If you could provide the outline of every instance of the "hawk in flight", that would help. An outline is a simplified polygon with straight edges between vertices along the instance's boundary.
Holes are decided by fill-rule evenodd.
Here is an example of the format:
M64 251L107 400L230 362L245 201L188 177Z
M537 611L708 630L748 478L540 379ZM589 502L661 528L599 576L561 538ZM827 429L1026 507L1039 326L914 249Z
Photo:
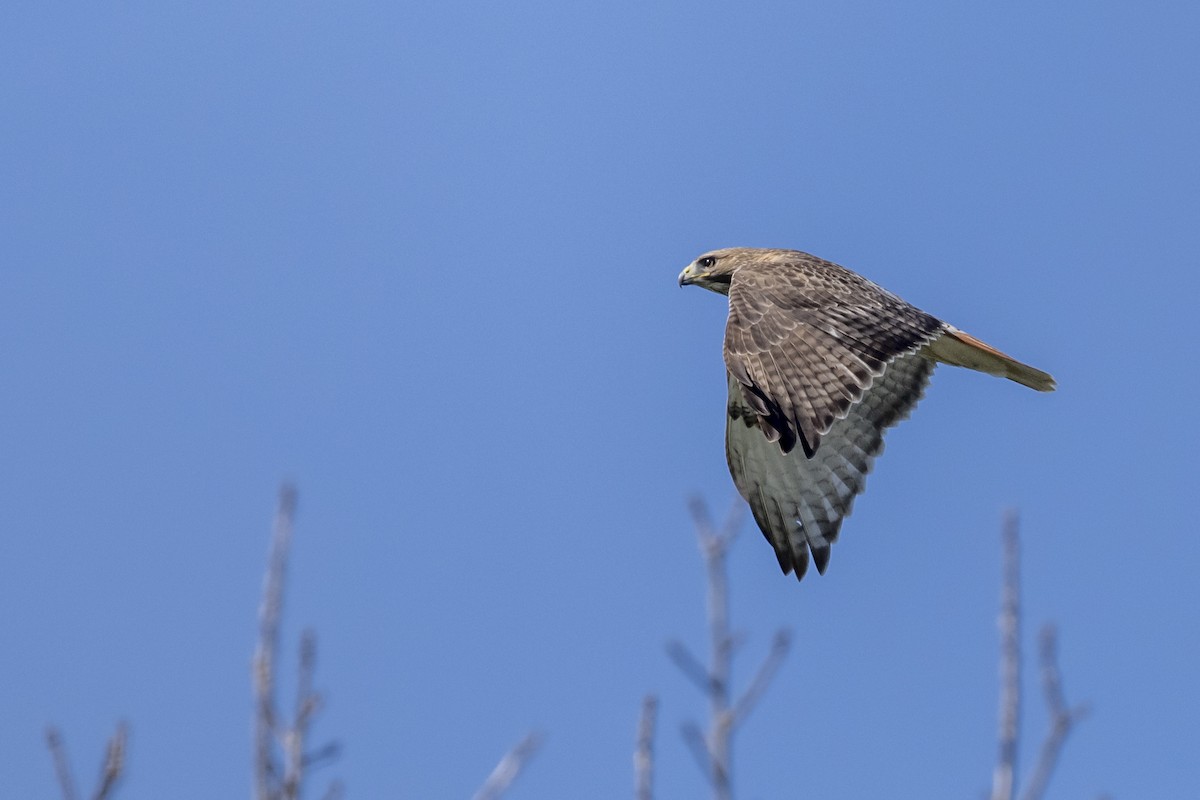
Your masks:
M782 570L803 578L811 556L818 572L825 573L832 544L883 445L883 431L908 416L922 395L936 363L946 363L1004 377L1039 391L1053 391L1056 383L1050 375L1018 361L908 303L848 269L803 252L777 249L731 248L706 252L679 274L679 285L697 285L729 297L729 312L723 348L729 386L726 432L727 461L736 487L749 504L757 524L773 547Z

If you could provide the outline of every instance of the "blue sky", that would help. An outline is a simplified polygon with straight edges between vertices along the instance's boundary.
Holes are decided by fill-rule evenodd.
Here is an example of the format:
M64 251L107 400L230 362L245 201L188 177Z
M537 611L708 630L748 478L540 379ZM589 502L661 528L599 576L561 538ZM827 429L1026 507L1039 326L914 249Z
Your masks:
M722 511L734 497L723 455L722 298L674 285L678 270L703 250L733 245L798 247L837 261L1059 378L1055 395L943 367L913 418L896 430L821 579L784 579L757 532L746 529L731 561L735 622L748 632L742 679L780 625L795 631L795 649L738 742L741 797L978 796L988 784L994 752L999 515L1011 505L1023 513L1027 626L1057 620L1068 696L1095 709L1069 742L1053 796L1182 797L1200 786L1200 627L1195 495L1195 318L1200 225L1199 10L1187 3L642 3L214 4L9 4L0 25L0 563L0 768L12 797L56 795L42 728L58 723L81 776L90 777L116 720L133 726L126 797L232 798L249 792L249 662L274 492L284 478L298 482L300 507L285 633L315 627L328 706L316 732L345 746L334 768L352 797L466 797L527 729L548 739L512 797L626 797L637 703L647 690L661 693L659 796L698 797L704 789L676 730L703 711L701 700L663 655L667 639L703 646L702 575L684 500L697 491ZM1046 722L1031 683L1027 759Z

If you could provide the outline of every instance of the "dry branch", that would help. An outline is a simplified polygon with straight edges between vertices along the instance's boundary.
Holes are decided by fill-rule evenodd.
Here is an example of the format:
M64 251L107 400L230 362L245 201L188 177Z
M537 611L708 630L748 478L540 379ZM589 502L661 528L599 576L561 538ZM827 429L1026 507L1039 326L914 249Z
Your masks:
M643 700L637 728L636 745L634 758L635 800L653 800L654 749L653 743L657 717L658 699L653 695L647 695Z
M50 751L63 800L77 800L78 795L61 736L57 729L53 727L49 727L46 732L47 745Z
M1020 679L1021 673L1020 635L1021 625L1020 586L1020 550L1018 517L1014 511L1005 514L1002 530L1002 588L999 626L1001 638L999 739L998 759L994 774L991 800L1012 800L1016 795L1019 723L1021 703ZM1057 633L1053 625L1045 625L1039 635L1039 658L1042 687L1049 717L1049 730L1041 746L1038 758L1028 784L1020 796L1022 800L1042 800L1070 729L1087 714L1086 706L1068 707L1064 698L1057 658Z
M998 756L993 778L991 800L1013 800L1017 765L1020 699L1020 577L1018 520L1015 510L1005 513L1002 529L1002 572L1001 609L998 620L1001 640L999 721L998 732Z
M791 636L789 630L781 629L775 633L770 650L752 680L743 693L734 703L730 712L733 726L739 724L747 717L763 694L786 656L790 646Z
M1066 704L1061 683L1061 675L1057 661L1057 630L1051 623L1042 627L1039 637L1039 654L1043 691L1049 716L1049 728L1040 750L1039 757L1029 783L1021 796L1023 800L1041 800L1058 761L1065 741L1073 726L1089 712L1085 704L1071 708Z
M536 733L529 733L508 753L500 761L484 783L474 796L472 800L498 800L519 775L524 767L541 746L541 736Z
M275 742L278 724L275 697L276 654L279 644L282 604L287 562L292 535L296 498L295 487L286 485L280 489L259 615L259 636L253 663L253 674L256 705L254 745L254 769L257 800L274 800L282 796L282 771L276 756Z
M126 750L128 737L128 729L125 723L119 723L116 730L107 743L105 756L96 790L91 795L92 800L109 800L124 771ZM49 727L46 732L47 744L54 762L55 770L63 800L76 800L78 794L61 735L55 727Z
M94 800L107 800L111 795L124 770L127 739L127 726L123 723L119 723L116 731L109 741L98 787L93 796Z
M337 744L329 744L312 753L306 750L311 724L322 703L321 695L312 689L317 650L315 635L309 630L302 634L299 648L297 694L292 719L285 723L276 701L277 656L288 558L292 539L297 496L294 487L285 484L280 490L269 553L259 617L259 635L253 662L253 684L255 700L253 762L256 800L298 800L303 794L304 782L313 765L337 756ZM326 794L327 798L340 796L341 785L334 782Z
M708 510L700 499L692 499L690 508L707 575L707 608L710 645L709 664L705 667L679 642L668 644L668 654L682 672L707 695L710 711L709 727L706 734L694 723L685 723L682 729L683 738L710 783L715 800L729 800L732 796L732 741L736 731L756 705L780 666L790 645L790 634L784 629L776 633L770 650L745 691L734 700L731 685L732 662L738 639L730 627L727 554L739 531L743 507L740 503L735 504L721 529L715 528Z

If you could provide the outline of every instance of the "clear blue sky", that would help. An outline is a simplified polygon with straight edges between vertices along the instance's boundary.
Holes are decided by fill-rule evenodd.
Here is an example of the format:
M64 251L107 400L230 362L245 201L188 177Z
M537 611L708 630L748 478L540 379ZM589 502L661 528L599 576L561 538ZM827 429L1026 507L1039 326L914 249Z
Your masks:
M733 496L723 454L722 298L674 284L678 270L703 250L732 245L799 247L853 267L920 306L1056 375L1055 395L944 367L914 417L895 431L822 579L784 579L757 532L747 529L731 563L736 620L749 634L742 678L779 625L795 630L796 649L738 742L742 798L976 797L988 785L994 750L999 516L1011 504L1023 511L1028 624L1058 620L1068 696L1095 709L1070 742L1053 788L1057 797L1177 798L1200 787L1200 581L1196 509L1196 257L1200 249L1200 14L1193 3L566 3L214 4L7 4L0 20L0 765L6 797L55 796L42 727L60 724L80 776L90 779L115 721L132 723L130 774L121 797L235 798L249 794L249 660L275 488L286 477L302 492L286 634L316 627L329 706L316 731L345 745L335 767L352 797L466 797L527 729L549 737L513 798L626 797L637 703L647 690L661 693L660 796L698 797L703 787L676 730L704 707L662 652L671 636L703 646L702 573L683 501L695 491L723 510ZM1026 723L1028 758L1045 724L1035 690Z

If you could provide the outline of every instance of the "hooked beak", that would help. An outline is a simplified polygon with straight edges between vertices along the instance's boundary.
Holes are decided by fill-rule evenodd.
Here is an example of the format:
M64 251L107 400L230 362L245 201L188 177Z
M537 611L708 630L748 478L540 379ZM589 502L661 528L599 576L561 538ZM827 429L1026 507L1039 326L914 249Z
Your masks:
M693 264L689 264L678 276L678 286L683 287L692 284L698 276L695 271Z

